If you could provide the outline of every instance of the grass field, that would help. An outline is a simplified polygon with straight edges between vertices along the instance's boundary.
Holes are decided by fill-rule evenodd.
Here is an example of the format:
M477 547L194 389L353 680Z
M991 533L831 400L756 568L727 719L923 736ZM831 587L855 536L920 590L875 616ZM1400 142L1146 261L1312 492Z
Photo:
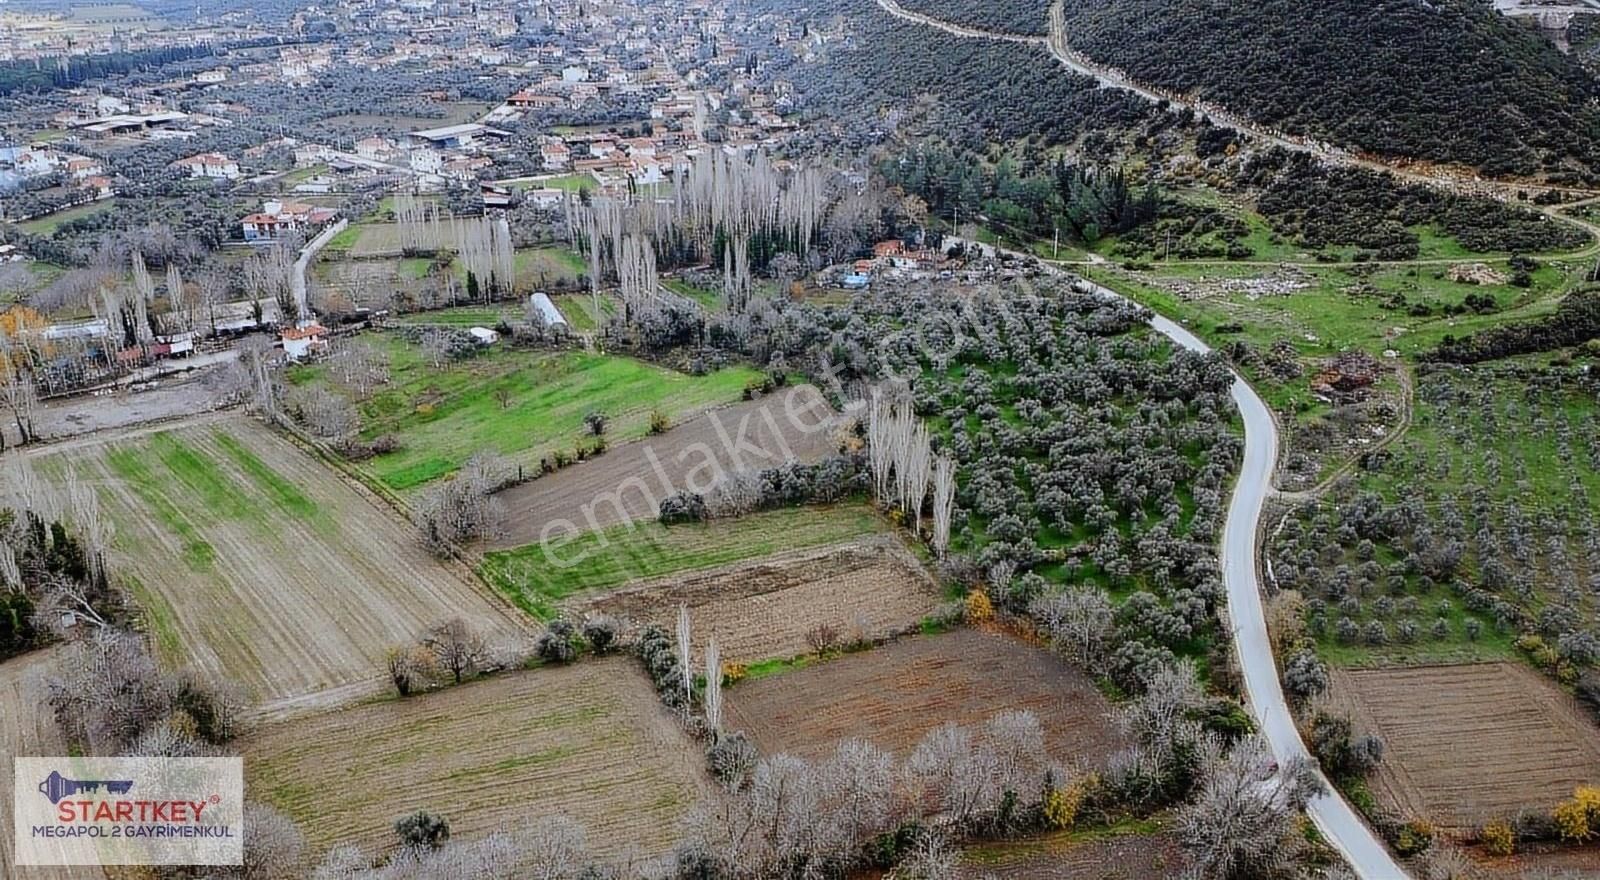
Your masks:
M678 822L692 805L710 793L699 749L661 705L635 659L618 657L483 679L430 694L364 706L270 727L242 742L248 791L298 821L315 851L350 842L375 853L394 849L393 820L422 808L446 817L456 838L470 838L537 817L568 816L585 826L595 852L615 855L633 846L652 856L665 851L678 838Z
M521 317L511 304L500 306L461 306L431 311L410 313L400 316L396 319L400 324L446 325L454 327L472 327L477 326L494 328L504 316L520 322Z
M411 489L452 473L479 450L495 450L530 468L557 449L570 451L585 438L584 416L595 410L608 416L607 440L614 444L646 435L652 411L660 409L677 421L713 406L738 400L746 384L760 374L738 366L697 378L630 359L585 353L545 353L518 351L502 346L439 370L426 361L417 347L390 335L369 337L389 354L392 382L362 405L366 436L394 435L402 449L373 459L362 465L386 485L397 490ZM291 382L319 381L327 373L323 367L308 367L293 372ZM498 393L508 394L505 406L495 398Z
M599 183L591 174L570 174L565 175L541 178L513 180L505 183L509 187L522 190L548 188L572 192L598 189Z
M380 689L384 652L450 616L462 616L487 636L516 631L523 625L514 611L493 600L467 572L437 563L417 542L410 526L298 449L252 420L230 419L197 426L66 446L40 460L40 471L58 480L70 471L97 488L116 528L112 566L140 605L140 620L166 666L185 666L243 685L254 699L269 703L347 687Z
M560 601L579 594L593 593L631 581L717 567L780 552L832 544L888 530L890 525L864 504L823 507L790 508L708 523L665 526L653 521L587 533L553 546L548 554L543 544L486 553L479 571L523 609L542 617L550 616Z
M81 205L17 224L18 229L31 235L46 237L54 234L61 226L70 221L103 213L114 208L117 200L112 198Z

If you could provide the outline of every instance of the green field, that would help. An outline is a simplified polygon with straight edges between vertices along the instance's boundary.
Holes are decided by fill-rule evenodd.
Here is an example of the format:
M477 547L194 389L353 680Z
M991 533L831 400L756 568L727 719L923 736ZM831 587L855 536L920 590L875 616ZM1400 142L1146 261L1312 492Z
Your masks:
M31 235L46 237L54 234L61 226L70 221L99 214L110 210L116 205L117 199L112 198L86 204L17 224L18 229Z
M593 176L588 174L571 174L541 179L511 181L504 184L511 188L520 190L541 189L558 189L569 192L577 192L598 189L599 184Z
M444 325L467 328L480 327L494 328L504 316L514 320L522 320L514 307L508 304L501 306L462 306L431 311L410 313L401 316L397 319L400 324Z
M1325 604L1308 612L1308 620L1322 613L1323 625L1313 630L1324 658L1344 666L1499 659L1510 655L1518 626L1496 621L1497 613L1465 607L1463 588L1481 587L1532 619L1559 604L1588 619L1600 606L1584 585L1599 573L1600 558L1586 552L1587 530L1599 528L1591 499L1600 497L1600 405L1571 372L1559 384L1546 366L1506 364L1463 370L1428 370L1419 375L1414 424L1381 464L1365 469L1351 486L1299 514L1271 547L1280 572L1298 569L1291 585ZM1427 577L1428 537L1447 536L1462 548L1460 565L1448 576ZM1343 530L1352 510L1364 508L1401 513L1400 527ZM1364 629L1358 638L1340 637L1336 624L1346 617ZM1389 629L1387 641L1372 644L1363 631L1374 622ZM1355 585L1329 594L1323 584L1351 574ZM1410 641L1398 637L1400 622L1410 620L1421 633ZM1468 631L1469 619L1479 628L1475 637ZM1536 383L1530 369L1545 373Z
M721 296L719 292L695 286L677 278L664 278L661 282L667 289L698 302L705 310L714 312L721 309Z
M372 337L390 356L392 383L361 404L366 439L392 434L402 448L362 464L383 484L398 490L412 489L454 472L478 450L497 451L530 468L558 449L569 451L586 439L584 415L595 409L609 416L608 441L614 443L645 436L652 410L662 409L676 422L694 412L739 399L746 384L760 375L741 366L695 378L631 359L584 353L550 353L519 351L502 346L437 370L425 360L418 348L393 336ZM322 381L326 368L314 366L293 371L291 382Z
M543 618L552 616L557 602L579 593L604 589L633 580L715 567L785 551L821 546L887 530L890 524L864 504L823 507L789 508L709 523L666 526L654 521L589 532L549 550L539 543L514 550L486 553L479 572L523 609Z

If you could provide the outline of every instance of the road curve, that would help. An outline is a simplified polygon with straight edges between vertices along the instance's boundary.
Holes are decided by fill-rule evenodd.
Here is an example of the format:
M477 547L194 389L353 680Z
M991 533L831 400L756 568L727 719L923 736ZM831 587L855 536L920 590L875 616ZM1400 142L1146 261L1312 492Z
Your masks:
M1270 408L1235 370L1232 396L1245 424L1245 456L1229 505L1222 541L1221 559L1235 646L1245 682L1247 704L1280 764L1295 756L1309 757L1283 693L1267 629L1258 576L1262 514L1278 459L1278 430ZM1398 880L1409 877L1365 822L1330 784L1328 793L1313 800L1306 811L1318 829L1362 880ZM1211 348L1179 324L1157 314L1151 326L1181 346L1197 352L1209 352ZM1126 299L1108 288L1084 282L1101 295Z

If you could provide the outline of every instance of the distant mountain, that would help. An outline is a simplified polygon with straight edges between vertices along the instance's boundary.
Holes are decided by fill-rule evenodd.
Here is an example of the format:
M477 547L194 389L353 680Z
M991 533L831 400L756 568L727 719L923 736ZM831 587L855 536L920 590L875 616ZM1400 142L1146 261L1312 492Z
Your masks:
M1089 57L1122 69L1136 80L1201 96L1279 128L1380 154L1465 164L1495 175L1595 176L1600 170L1600 120L1596 82L1575 59L1562 54L1526 24L1506 19L1479 0L1072 0L1065 3L1069 43Z

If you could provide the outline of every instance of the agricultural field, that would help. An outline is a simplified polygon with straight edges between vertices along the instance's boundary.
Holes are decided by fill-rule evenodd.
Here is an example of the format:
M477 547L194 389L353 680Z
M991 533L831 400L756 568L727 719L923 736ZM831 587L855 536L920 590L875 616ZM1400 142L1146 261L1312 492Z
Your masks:
M1425 369L1417 378L1413 419L1408 432L1330 496L1295 508L1267 546L1277 584L1304 594L1307 626L1326 660L1352 666L1455 662L1507 657L1519 633L1539 633L1552 649L1586 652L1585 624L1599 608L1592 588L1600 574L1600 521L1593 499L1600 498L1600 406L1579 372L1511 366Z
M88 203L16 224L18 230L35 236L48 237L54 234L61 226L70 221L99 214L110 210L116 206L116 199L112 198Z
M553 302L574 331L578 333L593 333L615 314L617 306L615 299L608 295L602 294L597 307L594 297L588 294L570 294L551 297Z
M266 728L242 742L248 791L294 818L319 852L340 844L356 844L371 852L392 848L394 819L423 808L448 818L454 838L469 838L537 817L568 816L585 826L595 852L614 856L635 849L649 855L660 855L677 839L679 819L712 789L700 751L658 699L635 658L617 657L482 679L421 696L366 705Z
M816 627L831 627L843 645L874 641L914 629L941 605L938 588L919 563L892 535L874 539L770 557L737 566L657 581L616 592L579 606L580 613L601 612L639 624L654 623L671 630L681 604L689 606L694 623L692 637L697 657L713 636L725 661L751 665L765 660L795 658L811 650L806 636Z
M1385 757L1369 784L1378 800L1404 818L1422 817L1451 832L1472 832L1487 821L1512 819L1523 810L1545 812L1572 795L1573 788L1600 779L1600 732L1569 696L1525 666L1514 662L1407 668L1336 671L1331 692L1362 728L1384 739Z
M381 689L385 651L449 617L461 616L487 637L518 632L523 624L518 613L488 595L466 570L441 564L420 547L409 526L378 500L355 487L299 449L252 420L230 416L167 430L96 436L48 449L36 462L43 476L60 481L72 476L96 488L115 527L113 566L142 609L142 623L164 665L192 667L217 679L238 682L258 702L294 704L322 694L356 695Z
M494 108L491 104L469 101L456 101L437 105L442 112L440 116L396 116L377 113L351 114L329 117L318 122L320 126L339 131L351 137L360 137L363 133L374 131L389 133L406 132L444 127L477 121Z
M15 775L11 771L13 756L50 756L66 754L66 746L47 707L48 689L47 681L55 654L52 650L43 650L10 659L0 664L0 705L8 708L0 714L0 762L6 771L0 774L0 802L11 805ZM0 835L0 876L17 880L88 880L105 877L101 870L87 867L19 867L12 864L15 835L8 833Z
M655 520L661 500L679 490L705 492L723 475L777 466L787 461L815 462L838 450L839 440L833 410L813 386L797 386L776 395L707 412L661 434L609 448L606 454L497 494L508 513L498 547L515 547L538 541L548 522L562 519L588 531L620 523Z
M1152 820L1144 822L1131 822L1111 828L1076 831L1047 838L976 846L966 849L956 876L962 880L1155 880L1182 876L1184 860L1178 835Z
M929 732L945 723L974 724L1005 710L1032 710L1044 727L1048 752L1062 762L1099 762L1127 743L1109 716L1110 705L1084 672L1043 650L1003 633L966 628L939 635L915 637L774 676L739 683L726 692L727 728L746 731L763 754L785 753L814 759L829 753L841 739L862 738L904 756Z
M366 461L362 467L391 489L410 490L452 473L478 451L498 451L533 473L542 459L559 449L570 453L578 443L593 443L583 422L587 412L600 411L610 420L605 437L613 445L646 436L652 412L659 410L676 422L740 397L746 385L761 375L753 369L733 366L699 378L631 359L576 352L556 353L520 351L503 346L436 368L417 347L393 335L366 336L387 354L392 381L360 404L365 440L387 434L398 440L401 449ZM327 380L326 366L309 366L291 372L294 384Z
M636 580L659 578L681 572L704 570L778 553L834 544L890 531L890 523L865 504L843 504L830 506L787 508L735 518L667 526L655 521L622 525L574 536L555 535L547 548L543 543L485 553L478 571L521 608L543 619L555 615L559 604L570 597L589 595Z

